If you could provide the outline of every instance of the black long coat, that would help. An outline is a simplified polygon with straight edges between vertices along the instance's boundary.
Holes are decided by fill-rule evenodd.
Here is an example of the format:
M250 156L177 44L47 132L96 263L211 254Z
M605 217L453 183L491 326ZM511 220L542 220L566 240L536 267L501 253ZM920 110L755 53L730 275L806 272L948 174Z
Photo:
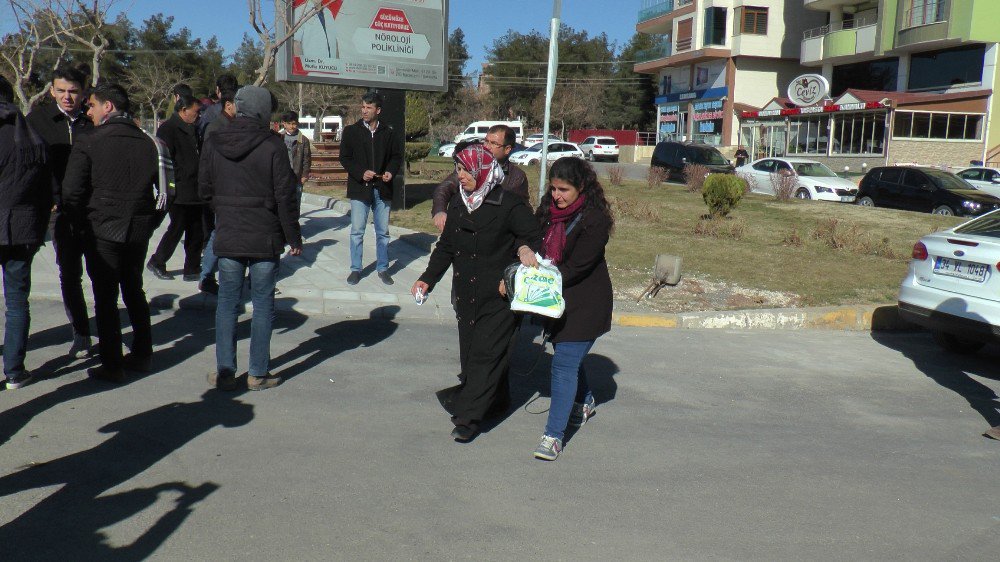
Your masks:
M205 204L198 194L199 184L199 150L195 126L186 123L175 113L158 128L156 135L166 144L174 165L175 191L176 195L173 203L180 205L190 205Z
M551 340L555 343L573 341L587 341L596 339L610 330L613 305L613 292L605 255L605 249L609 239L611 223L603 214L596 211L585 211L577 224L567 235L567 240L563 252L563 262L558 265L562 280L566 310L563 316L550 322Z
M448 204L445 228L429 260L427 269L419 278L432 289L451 265L453 269L456 314L458 322L463 382L452 395L450 410L457 425L470 425L482 420L492 403L506 399L506 391L501 384L506 378L509 361L509 348L515 325L515 317L507 301L499 292L499 286L505 267L517 260L515 242L522 241L537 252L541 243L540 226L523 199L495 187L480 207L470 214L458 194Z

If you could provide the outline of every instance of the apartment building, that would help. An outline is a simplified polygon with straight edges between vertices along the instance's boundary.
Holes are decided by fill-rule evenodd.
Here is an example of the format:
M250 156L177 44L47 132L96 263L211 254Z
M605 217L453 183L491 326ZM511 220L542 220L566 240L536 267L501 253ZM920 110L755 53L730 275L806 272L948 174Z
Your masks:
M803 8L823 15L824 24L804 30L801 40L800 61L807 70L823 76L829 88L828 96L810 106L797 106L784 97L760 98L756 103L761 109L741 112L741 138L759 156L784 154L807 155L838 166L908 163L961 166L977 161L1000 165L1000 129L991 118L997 108L997 42L1000 38L1000 0L802 0Z
M642 0L636 30L658 38L657 46L637 54L634 71L654 75L659 90L655 100L658 109L658 140L672 139L688 140L726 147L738 143L738 122L735 109L756 107L767 100L780 95L789 82L802 73L799 55L802 34L805 30L823 25L826 21L826 13L808 9L797 0Z

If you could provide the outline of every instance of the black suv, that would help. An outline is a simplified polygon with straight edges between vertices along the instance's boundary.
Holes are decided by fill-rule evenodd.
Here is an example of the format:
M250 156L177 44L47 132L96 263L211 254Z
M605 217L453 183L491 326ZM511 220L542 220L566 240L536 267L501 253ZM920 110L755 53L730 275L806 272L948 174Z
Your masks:
M651 159L651 166L663 168L667 173L667 178L676 181L684 181L683 173L684 167L688 164L698 164L707 167L711 173L734 173L735 169L725 157L714 147L709 145L684 143L675 141L665 141L657 144Z
M957 176L937 168L909 166L875 167L865 175L860 184L856 200L857 205L886 207L945 215L976 216L1000 208L1000 199L977 190Z

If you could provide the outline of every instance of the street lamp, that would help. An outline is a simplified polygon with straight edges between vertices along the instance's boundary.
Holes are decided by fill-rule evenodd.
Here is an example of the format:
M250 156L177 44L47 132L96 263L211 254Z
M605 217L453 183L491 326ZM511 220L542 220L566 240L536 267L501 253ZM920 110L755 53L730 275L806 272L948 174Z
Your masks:
M540 165L539 196L539 204L544 195L546 184L547 158L550 127L551 102L554 92L558 60L558 35L560 23L561 5L561 0L553 0L553 14L550 25L550 42L545 104L543 130L543 136Z

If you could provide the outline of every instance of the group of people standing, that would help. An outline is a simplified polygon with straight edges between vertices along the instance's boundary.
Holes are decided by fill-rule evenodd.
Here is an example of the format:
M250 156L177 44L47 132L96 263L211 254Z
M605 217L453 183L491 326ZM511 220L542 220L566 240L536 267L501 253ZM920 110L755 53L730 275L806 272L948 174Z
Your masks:
M6 306L3 355L6 388L19 389L34 378L24 365L30 320L31 263L49 228L50 218L64 304L74 333L69 355L75 359L92 356L94 350L82 280L84 266L92 282L100 365L87 370L90 377L121 383L129 372L148 372L154 367L149 305L143 287L144 266L158 277L171 278L165 264L183 237L185 251L184 280L198 281L201 290L219 294L216 316L217 367L208 374L209 383L224 390L236 387L236 320L247 270L251 278L254 307L247 387L254 391L280 384L280 379L268 372L270 335L278 260L288 245L291 256L301 253L302 241L298 222L301 186L309 171L308 141L289 124L280 136L271 130L271 117L278 107L274 96L263 87L239 87L231 75L218 78L214 101L196 99L185 85L174 90L174 113L152 136L141 129L132 115L128 92L117 84L104 82L87 89L85 68L66 67L55 70L49 89L50 103L38 105L25 117L15 104L12 85L0 77L0 223L0 251ZM123 353L118 306L119 294L125 305L134 335L128 353ZM171 221L154 254L146 261L149 241L166 214ZM287 113L282 120L297 121L297 115Z
M247 387L256 391L280 385L281 377L269 372L271 326L279 258L288 246L290 255L301 255L302 239L298 221L302 187L310 171L310 143L297 129L297 114L283 114L281 135L269 127L278 103L268 90L250 85L239 88L230 76L218 79L215 103L206 104L181 87L174 94L174 112L152 137L134 121L127 92L116 84L102 83L84 91L85 74L71 67L55 72L49 89L53 101L23 116L14 104L12 86L0 77L0 251L6 308L3 356L7 389L20 388L33 378L24 366L28 329L32 258L43 243L54 210L53 236L65 306L74 333L69 355L81 359L93 351L82 281L84 262L93 285L100 365L87 371L94 378L123 383L127 371L150 372L153 356L150 314L142 280L144 267L160 278L171 278L165 263L184 238L184 279L218 295L216 314L216 367L206 376L212 386L226 391L237 388L236 328L244 282L249 275L253 307ZM535 267L539 256L551 261L562 274L566 313L545 324L553 346L551 401L547 425L534 457L554 461L560 454L568 425L583 425L597 411L582 362L598 337L610 330L613 296L604 250L615 222L593 167L580 159L566 157L551 166L548 188L536 212L530 209L527 176L508 160L517 137L511 127L491 127L483 142L461 143L454 152L455 170L435 190L431 216L441 235L425 271L410 289L414 295L429 293L451 267L459 335L460 384L439 393L440 402L451 415L454 439L464 443L476 437L484 420L510 409L509 362L521 317L511 310L502 276L512 261ZM349 175L347 195L351 202L350 285L361 281L362 243L369 215L374 219L377 277L389 286L388 225L394 181L403 163L400 133L379 122L383 98L371 91L361 99L361 119L344 130L340 158ZM134 331L129 353L123 355L118 306L120 293ZM171 222L152 256L146 261L149 240L166 214Z

